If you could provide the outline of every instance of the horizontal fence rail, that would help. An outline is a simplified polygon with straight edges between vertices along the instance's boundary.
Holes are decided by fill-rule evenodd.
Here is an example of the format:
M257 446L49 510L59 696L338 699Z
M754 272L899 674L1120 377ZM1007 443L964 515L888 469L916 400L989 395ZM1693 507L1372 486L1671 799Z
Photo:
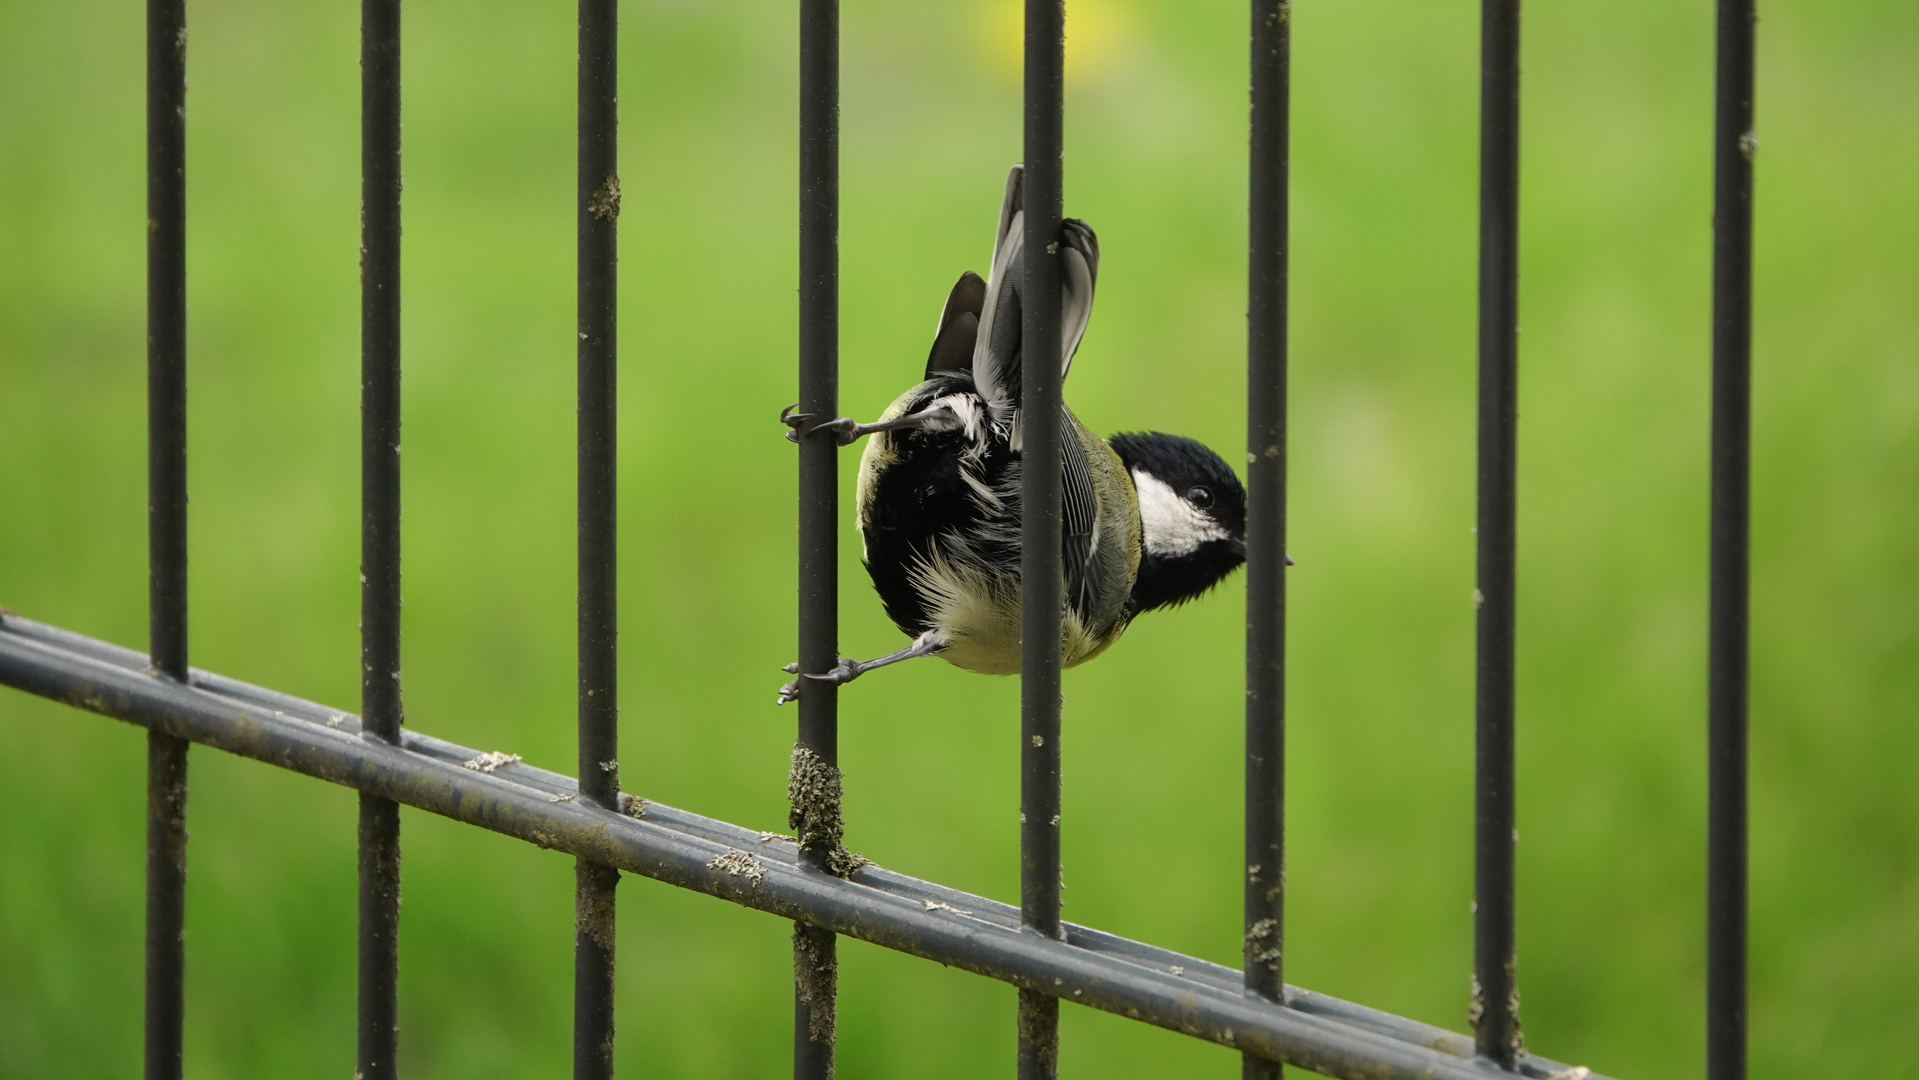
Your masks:
M1478 1058L1470 1037L1290 986L1283 1006L1246 994L1240 970L1064 922L1062 941L1021 932L1020 908L868 865L848 879L803 870L792 840L621 794L616 811L583 800L576 779L518 762L494 766L478 751L404 729L398 746L361 738L359 716L194 669L186 685L149 675L147 655L13 615L0 615L0 684L502 833L548 848L1046 994L1332 1076L1357 1080L1472 1080L1517 1075L1545 1080L1607 1080L1592 1071L1527 1055L1512 1074Z

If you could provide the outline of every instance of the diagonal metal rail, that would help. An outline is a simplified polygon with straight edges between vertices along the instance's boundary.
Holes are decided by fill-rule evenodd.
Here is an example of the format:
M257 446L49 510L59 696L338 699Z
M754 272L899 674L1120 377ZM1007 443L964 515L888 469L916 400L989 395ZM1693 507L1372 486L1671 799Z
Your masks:
M1290 986L1281 1005L1247 993L1239 970L1064 922L1061 941L1022 931L1020 908L871 866L845 880L804 869L791 840L621 794L612 810L582 798L576 779L523 764L502 765L490 774L467 766L480 752L403 728L398 746L363 736L359 716L195 669L184 684L148 674L147 655L13 615L0 615L0 684L525 840L548 848L1010 983L1020 989L1126 1016L1273 1060L1352 1080L1474 1080L1517 1075L1543 1080L1606 1080L1588 1070L1528 1056L1508 1073L1477 1057L1470 1037Z

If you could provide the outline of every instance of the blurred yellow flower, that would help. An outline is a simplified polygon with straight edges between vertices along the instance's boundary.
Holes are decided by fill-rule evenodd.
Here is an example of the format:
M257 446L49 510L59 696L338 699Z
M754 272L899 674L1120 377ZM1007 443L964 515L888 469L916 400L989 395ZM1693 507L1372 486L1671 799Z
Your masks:
M1089 83L1121 65L1120 61L1137 36L1134 15L1121 0L1071 0L1066 5L1066 78L1070 84ZM987 0L983 16L977 20L982 44L995 75L1016 83L1023 71L1024 3L1020 0Z

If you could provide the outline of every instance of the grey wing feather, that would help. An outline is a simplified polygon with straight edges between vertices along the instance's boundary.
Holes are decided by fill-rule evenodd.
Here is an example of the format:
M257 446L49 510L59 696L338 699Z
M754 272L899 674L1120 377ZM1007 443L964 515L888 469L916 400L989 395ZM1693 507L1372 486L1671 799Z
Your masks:
M976 389L1000 422L1010 421L1021 397L1021 356L1023 268L1023 165L1015 164L1009 171L998 218L988 280L972 362Z
M1078 436L1078 426L1062 416L1062 550L1066 600L1087 624L1093 621L1098 605L1097 584L1093 563L1098 536L1098 514L1097 495L1085 446Z
M1015 216L1023 210L1023 164L1014 164L1009 171L995 235L995 256L1009 234L1017 229L1014 224Z
M1066 219L1062 224L1060 260L1062 298L1061 315L1062 343L1062 379L1070 372L1072 361L1090 320L1098 267L1099 255L1096 235L1085 222L1077 219Z
M1015 210L1010 216L1010 227L1002 234L995 248L992 268L981 313L972 366L977 390L996 413L1002 415L1017 407L1020 398L1023 268L1023 213Z

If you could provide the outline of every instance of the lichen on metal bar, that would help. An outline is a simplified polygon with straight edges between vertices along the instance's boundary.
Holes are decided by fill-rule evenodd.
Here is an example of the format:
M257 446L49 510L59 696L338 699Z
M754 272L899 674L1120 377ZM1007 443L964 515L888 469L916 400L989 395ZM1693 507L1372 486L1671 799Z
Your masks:
M791 756L788 795L790 803L789 826L796 831L801 849L821 854L824 868L837 877L848 878L870 862L864 856L847 849L843 843L842 796L842 776L839 770L806 746L796 745Z
M793 936L795 981L799 1000L807 1006L809 1024L808 1037L811 1042L832 1045L836 1040L836 1012L837 972L835 939L833 933L802 923L796 923Z

